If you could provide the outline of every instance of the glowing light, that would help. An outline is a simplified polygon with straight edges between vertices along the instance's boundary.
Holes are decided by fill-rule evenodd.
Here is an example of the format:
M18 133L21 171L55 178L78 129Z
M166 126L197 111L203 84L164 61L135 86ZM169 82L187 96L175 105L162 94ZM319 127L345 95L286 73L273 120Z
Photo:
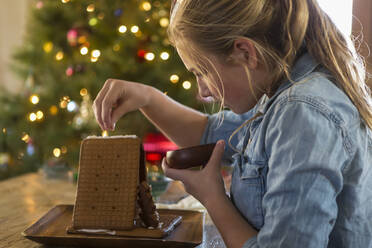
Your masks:
M58 113L58 109L57 106L53 105L52 105L49 110L52 115L56 115Z
M169 23L169 19L165 17L161 18L159 22L160 26L166 28L164 27L168 27Z
M113 47L113 50L117 52L118 51L120 50L120 45L119 44L115 44Z
M94 63L98 61L98 57L91 57L91 62Z
M69 0L60 0L63 2L61 3L67 3L71 1Z
M108 131L104 130L102 133L103 138L104 137L107 137L108 135Z
M151 53L146 53L145 58L146 60L150 61L154 60L155 56L155 54L150 52Z
M103 20L105 15L104 13L100 13L98 16L98 19Z
M102 53L98 50L93 50L91 54L92 56L93 57L98 58L101 54Z
M58 158L58 156L59 158L61 154L61 150L58 148L54 148L53 151L53 155Z
M97 24L98 22L97 18L91 18L89 21L89 25L92 26L98 25Z
M36 121L37 117L35 113L30 113L29 118L30 121L32 122Z
M44 116L43 112L39 110L38 112L37 110L36 116L38 120L41 120Z
M86 36L83 35L78 38L78 43L81 44L85 43L87 40Z
M6 128L3 128L2 131L4 134L7 132Z
M67 106L68 102L64 100L63 99L60 103L60 108L65 109Z
M24 134L22 138L21 137L22 141L25 141L23 142L28 143L30 140L30 136L28 134Z
M162 52L160 56L162 60L168 60L170 56L169 53L165 52Z
M189 90L191 87L191 83L188 81L184 81L182 86L183 86L184 89Z
M86 55L88 52L89 51L87 47L83 46L80 50L80 52L82 55Z
M72 101L68 103L67 106L67 110L70 112L72 112L76 110L78 106L77 105L74 101Z
M46 42L43 46L43 50L47 53L51 52L53 48L53 43L51 42Z
M178 83L179 81L179 76L174 74L175 75L171 75L170 80L172 83Z
M35 94L33 95L31 95L30 98L30 102L35 105L39 103L39 97Z
M121 25L118 30L120 33L125 33L127 31L127 27L125 25Z
M82 88L80 91L80 95L82 96L86 96L88 93L87 89L86 88Z
M132 34L133 33L137 33L139 31L139 27L137 26L132 26L131 29Z
M63 59L64 55L65 54L61 51L59 51L56 55L55 57L57 61L59 61Z
M86 12L93 12L95 9L95 5L94 4L90 4L91 5L88 5L86 10L88 11Z
M147 11L151 10L151 6L152 7L150 3L146 1L147 2L143 2L142 5L142 9L146 11Z

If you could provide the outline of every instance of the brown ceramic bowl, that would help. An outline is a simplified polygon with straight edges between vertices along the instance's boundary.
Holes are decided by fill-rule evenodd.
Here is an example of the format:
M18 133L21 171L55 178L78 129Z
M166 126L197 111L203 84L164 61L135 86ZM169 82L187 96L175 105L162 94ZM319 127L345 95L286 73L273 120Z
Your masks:
M170 168L181 169L187 169L193 167L201 166L205 166L208 162L210 158L216 143L201 145L181 149L173 151L168 151L166 154L166 161Z

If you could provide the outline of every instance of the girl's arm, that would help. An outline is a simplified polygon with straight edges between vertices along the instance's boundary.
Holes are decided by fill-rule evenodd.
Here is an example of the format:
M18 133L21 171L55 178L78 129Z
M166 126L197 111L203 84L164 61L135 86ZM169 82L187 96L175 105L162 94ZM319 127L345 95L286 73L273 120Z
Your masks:
M227 247L232 248L237 247L241 248L246 241L251 238L257 235L257 231L243 218L227 196L225 195L220 195L216 197L216 198L205 204L205 206L214 223L219 231Z
M129 112L134 111L139 109L155 126L180 147L199 145L204 130L208 121L207 115L201 113L177 102L172 99L153 87L138 83L115 79L107 80L95 99L93 106L94 113L98 123L103 130L114 130L116 122L123 116Z
M152 87L149 87L150 102L139 110L162 132L171 140L179 146L184 147L199 145L203 133L208 121L207 115L179 103L170 98L160 91Z

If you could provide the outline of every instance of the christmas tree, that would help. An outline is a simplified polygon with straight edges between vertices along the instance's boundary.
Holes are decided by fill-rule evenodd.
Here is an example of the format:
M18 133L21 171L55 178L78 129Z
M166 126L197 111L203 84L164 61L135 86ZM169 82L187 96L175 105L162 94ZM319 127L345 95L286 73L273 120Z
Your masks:
M62 0L57 1L41 0L32 3L31 13L23 46L14 52L14 62L12 68L25 82L23 89L16 95L11 95L3 89L0 94L0 124L1 130L0 149L0 178L8 177L22 172L35 170L43 164L64 163L71 167L77 167L81 140L90 135L103 135L96 122L92 110L92 102L108 77L144 83L154 86L178 101L196 109L206 108L196 99L197 87L191 74L187 72L176 52L167 39L166 30L169 23L170 0L147 1L129 0L113 0L109 1L99 0ZM113 134L135 134L141 137L156 130L138 111L127 115L118 122L116 130Z

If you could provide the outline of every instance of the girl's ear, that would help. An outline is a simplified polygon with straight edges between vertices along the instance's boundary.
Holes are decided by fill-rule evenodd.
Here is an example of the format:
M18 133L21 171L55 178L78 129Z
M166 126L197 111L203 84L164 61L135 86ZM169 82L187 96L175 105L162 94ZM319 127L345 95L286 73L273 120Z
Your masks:
M256 50L252 41L251 41L247 38L239 38L234 41L234 45L233 50L231 57L236 61L240 62L241 63L245 63L248 67L250 69L256 69L258 65L257 58L257 54Z

